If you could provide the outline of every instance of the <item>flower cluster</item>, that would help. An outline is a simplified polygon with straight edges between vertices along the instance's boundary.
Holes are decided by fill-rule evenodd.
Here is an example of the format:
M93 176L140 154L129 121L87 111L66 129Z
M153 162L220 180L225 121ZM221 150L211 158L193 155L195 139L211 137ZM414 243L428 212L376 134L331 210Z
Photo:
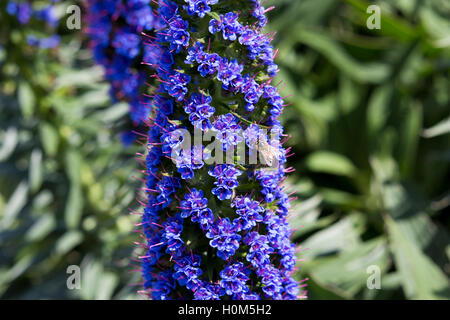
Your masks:
M239 231L250 230L257 225L258 222L262 222L263 218L262 215L265 209L261 207L258 202L253 200L248 197L243 197L239 198L236 198L232 205L236 208L236 213L240 216L234 220L237 226Z
M197 128L204 131L212 127L210 119L214 114L215 108L211 106L212 98L199 93L194 93L191 97L187 104L184 108L185 112L189 115L189 121Z
M28 2L24 2L8 1L6 8L7 13L12 16L15 16L21 25L28 25L34 19L45 23L46 27L50 29L54 32L58 24L58 19L54 5L52 4L35 8ZM53 34L47 37L38 36L33 33L26 35L27 44L31 46L38 47L42 49L49 49L57 47L60 43L60 36L57 34Z
M284 134L281 125L277 119L285 105L281 96L271 83L277 69L273 61L274 55L269 36L260 32L266 21L264 9L258 0L245 0L249 12L243 15L237 11L221 14L215 12L215 6L228 9L233 0L153 0L158 4L156 21L159 25L145 42L149 53L141 55L145 62L151 65L155 73L152 78L159 83L151 98L146 160L146 201L142 219L143 239L142 272L144 279L144 293L153 299L196 299L201 300L224 299L254 300L259 299L296 299L299 292L299 286L292 276L296 262L296 246L290 241L291 231L286 219L289 208L289 198L280 186L285 177L286 152L279 140L269 140L268 133L280 137ZM277 160L274 168L268 169L264 163L252 164L238 163L235 156L226 164L218 161L206 162L205 152L210 147L204 142L186 148L183 132L212 133L221 147L215 153L232 152L239 143L250 147L245 156L260 149L257 142L262 141L266 153ZM121 45L115 52L129 59L140 55L134 49L134 40L123 30L123 38L118 37L120 32L114 32Z
M182 210L181 216L184 218L189 218L190 216L192 222L199 223L201 227L204 231L208 230L214 221L214 216L212 212L208 207L208 202L207 198L205 198L202 190L198 190L194 188L190 193L186 194L185 199L180 202Z
M236 233L235 227L229 218L219 219L219 222L211 226L206 235L207 238L211 239L209 243L211 247L216 248L217 250L217 256L225 260L227 260L234 255L240 244L241 236Z
M201 169L204 165L203 159L203 155L204 151L202 146L194 146L191 150L187 150L187 152L181 151L175 160L177 168L178 173L180 173L182 179L187 180L194 178L194 170Z
M263 27L265 26L267 22L267 18L265 14L266 12L265 8L261 5L260 0L250 0L252 4L252 11L251 13L253 17L257 20L258 27L262 28Z
M110 0L106 1L98 0L87 1L88 11L88 25L86 30L89 37L92 50L96 63L105 68L105 78L111 84L110 95L113 101L127 101L130 106L130 116L135 125L140 124L148 118L149 99L142 93L146 90L147 74L151 69L154 53L151 47L144 45L144 40L141 36L140 32L148 32L161 26L159 20L153 11L150 0Z
M194 47L190 48L185 62L198 64L197 70L204 76L209 75L215 75L215 78L222 84L222 88L233 93L240 93L244 96L245 107L247 111L251 112L255 110L255 106L262 98L268 102L271 124L278 124L277 119L281 113L285 103L275 87L267 83L261 84L257 83L254 76L247 74L243 75L244 66L235 59L230 60L217 54L209 54L204 52L204 47L201 43L197 43ZM274 64L268 61L268 70L275 66L275 70L270 71L269 75L273 75L278 67Z
M9 1L6 8L8 14L16 16L18 20L22 25L27 24L30 20L33 14L33 10L31 6L28 2L21 3L17 3L13 1Z
M246 284L249 279L248 275L250 274L249 270L245 268L244 264L241 262L239 262L228 266L220 272L221 282L222 287L225 291L227 295L230 295L246 293L250 290Z
M238 38L239 43L247 48L247 54L250 59L260 59L267 68L267 71L270 76L274 76L278 67L274 62L273 58L274 54L273 48L270 44L270 39L268 35L264 35L250 26L244 26L238 22L238 15L232 12L229 12L224 15L220 15L218 19L211 19L209 25L209 33L214 34L221 32L224 39L227 40L234 41Z
M229 113L228 114L219 116L217 120L215 121L213 126L215 131L217 131L216 137L219 141L223 143L223 150L227 150L235 146L243 140L242 133L242 129L240 125L239 125L235 116Z
M168 79L168 83L165 85L166 89L170 96L174 97L178 102L183 101L186 94L188 90L186 85L190 82L191 78L189 75L175 71L174 71L172 75L170 75Z
M211 12L211 8L210 5L212 5L216 4L219 0L184 0L187 4L186 6L186 10L189 15L196 15L201 18L202 18L209 12Z
M239 184L237 178L243 173L233 165L229 164L218 164L209 170L208 174L217 180L213 183L216 187L211 190L212 194L216 195L219 200L227 200L232 197L233 191Z

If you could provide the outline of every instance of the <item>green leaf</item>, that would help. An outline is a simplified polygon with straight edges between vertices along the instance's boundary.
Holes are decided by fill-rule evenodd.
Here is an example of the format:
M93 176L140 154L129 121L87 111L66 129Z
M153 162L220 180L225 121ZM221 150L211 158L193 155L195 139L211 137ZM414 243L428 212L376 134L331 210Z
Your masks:
M441 121L435 125L431 127L426 129L422 131L422 136L426 138L432 138L450 133L450 117L447 117L447 118Z
M9 199L4 209L4 213L0 215L4 217L1 221L0 230L4 230L9 228L15 221L20 212L24 207L26 205L29 187L27 181L22 181L17 187Z
M83 299L90 300L95 299L98 288L98 284L103 272L103 268L101 264L90 255L87 255L83 260L81 266L82 273L81 278L81 290L80 294Z
M44 149L47 155L51 156L55 156L58 150L59 138L59 136L57 130L50 124L46 122L42 122L39 127L41 139Z
M399 160L399 167L403 177L407 177L412 174L412 169L417 158L417 151L419 143L421 127L422 127L422 106L418 103L411 102L407 100L408 105L407 112L402 129L401 136L401 140Z
M291 213L289 217L289 221L291 228L295 230L291 238L295 238L319 228L323 228L327 226L335 220L335 217L331 216L321 219L319 219L320 214L320 210L319 206L323 199L317 195L310 198L300 202L294 202L291 208Z
M334 288L337 292L342 291L341 296L348 297L354 297L357 292L366 286L369 275L366 269L370 266L377 266L381 273L385 272L389 265L389 256L385 238L379 238L360 244L352 250L346 250L335 256L316 259L309 263L305 262L305 267L310 275L324 285L329 288Z
M13 127L9 127L4 134L0 135L1 140L2 144L0 148L0 162L3 161L7 160L7 159L14 151L18 143L19 139L18 132L17 128Z
M389 107L393 92L393 85L390 83L379 87L377 87L371 96L368 104L367 115L367 130L372 140L376 140L381 129L383 128L387 121L390 111Z
M310 155L306 160L306 167L310 170L315 172L319 172L337 175L347 176L352 177L357 171L357 169L349 159L344 156L340 154L335 153L326 151L319 151Z
M81 71L76 71L72 69L65 69L61 70L61 74L55 81L55 88L58 89L64 87L72 86L83 87L89 86L98 85L98 82L102 79L104 71L102 67L98 66L95 66L88 69L80 70Z
M95 299L100 300L106 300L111 299L111 298L116 287L118 283L118 279L117 275L111 272L103 272L98 282Z
M351 299L351 297L339 288L330 284L322 282L321 279L317 279L315 275L309 274L307 283L308 293L308 300L340 300Z
M65 221L68 228L71 229L78 227L81 219L84 203L84 199L82 195L81 174L82 161L81 156L78 152L74 150L69 150L66 155L66 170L70 180L70 189L65 209Z
M84 237L82 233L78 231L69 231L60 238L58 240L55 245L55 253L60 256L64 255L73 249L82 242Z
M70 189L65 209L65 220L66 224L69 229L77 228L80 222L82 214L83 202L81 187L78 185L73 185Z
M387 65L382 63L360 63L351 56L336 42L325 34L312 30L308 30L300 24L293 28L296 31L292 33L292 37L322 54L333 64L349 77L354 80L361 83L380 83L386 80L389 74L389 69Z
M21 82L19 85L18 90L18 98L22 113L25 118L30 118L32 115L34 111L36 102L35 96L33 91L29 84L25 82Z
M386 35L390 35L394 37L398 40L402 42L411 42L420 34L410 23L403 19L399 19L385 11L382 11L380 16L381 22L381 28L380 32ZM360 17L360 22L365 26L365 22L368 17L367 13L367 9L371 3L365 0L344 0L358 11L355 12L359 11Z
M108 108L103 111L96 113L95 116L97 118L104 123L111 123L120 119L127 115L129 111L129 105L125 103L118 103Z
M36 149L32 151L30 158L29 179L30 187L30 191L33 192L37 192L40 187L42 183L43 177L42 155L42 151L38 149Z
M347 77L341 74L339 81L339 106L343 114L347 114L351 112L356 109L360 101L361 97L361 87L356 83Z
M446 39L448 44L449 39L448 39L450 32L450 22L446 19L430 8L422 8L419 15L422 24L426 31L436 39L436 44L443 40Z
M410 241L402 230L390 216L386 215L384 216L390 240L391 249L394 255L395 264L402 279L402 283L406 296L411 299L421 299L425 300L444 299L450 299L450 283L448 278L434 262L429 258L417 247Z
M359 245L360 241L360 236L364 227L364 217L358 213L353 213L334 224L314 234L302 243L302 247L307 248L303 255L304 258L309 259L322 255L326 255L340 251L351 251Z
M56 221L53 215L51 214L46 214L41 217L34 223L30 229L28 229L25 235L25 240L30 241L28 242L38 241L44 238L52 231L53 231L56 226Z
M82 166L82 158L80 153L74 149L71 149L66 152L65 159L66 171L71 183L80 184L81 182L81 172Z

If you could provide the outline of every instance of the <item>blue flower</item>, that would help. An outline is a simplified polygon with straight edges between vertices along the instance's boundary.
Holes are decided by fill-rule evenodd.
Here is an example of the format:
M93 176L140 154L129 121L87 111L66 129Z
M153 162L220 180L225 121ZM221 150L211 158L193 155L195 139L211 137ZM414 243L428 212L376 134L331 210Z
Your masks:
M150 104L145 187L147 198L142 219L142 228L146 255L141 257L143 265L144 287L152 299L194 299L199 300L224 299L295 299L299 292L297 283L291 276L296 263L295 246L290 240L291 231L287 222L289 199L281 185L285 177L286 152L279 142L283 129L278 119L283 109L284 101L271 82L278 68L273 61L275 54L268 35L262 34L261 28L265 21L264 9L257 0L250 0L250 11L244 14L226 12L209 21L200 19L213 10L217 0L186 0L182 3L166 0L158 0L157 14L153 20L154 36L150 34L143 49L139 54L154 72L153 78L160 83L158 88L152 88L153 100ZM191 132L200 130L215 134L223 150L230 151L240 143L246 143L251 152L259 152L262 143L273 148L277 163L270 171L258 163L254 165L231 163L216 163L207 169L203 153L207 147L203 145L185 146L188 141L179 130ZM106 71L115 91L122 91L128 95L140 87L144 72L134 70L135 58L119 54L116 47L111 60L102 50L111 47L109 38L97 33L94 38L100 48L98 58L109 66ZM122 16L122 21L139 25L132 28L132 33L143 27L136 12ZM139 10L148 5L146 0L128 0L126 10ZM98 26L111 33L104 23L98 19ZM122 6L114 6L110 13L122 10ZM221 5L218 11L222 13L226 6ZM266 131L261 129L269 128L270 142ZM215 50L225 53L221 57ZM260 121L254 121L260 115Z
M217 179L214 183L216 186L212 191L213 194L217 196L221 200L225 200L230 199L233 193L233 189L235 189L238 185L237 179L243 172L237 169L236 169L234 165L228 164L223 164L219 165L216 165L207 173L211 176L215 177Z
M217 33L223 30L223 20L222 22L223 16L219 17L221 18L220 20L212 19L210 20L209 25L209 32L213 34Z
M225 58L223 58L220 62L218 69L217 79L222 82L224 89L229 89L232 84L233 80L238 79L241 77L241 73L243 70L243 66L239 64L237 60L235 59L230 62Z
M212 99L210 96L206 96L198 93L194 93L191 97L184 109L187 114L189 114L189 119L193 126L204 131L211 128L212 126L209 119L214 115L215 108L210 105Z
M51 27L55 27L58 23L58 18L55 12L55 10L54 6L50 5L47 6L39 10L35 11L35 17L40 20L42 20L49 24Z
M155 56L155 47L147 44L147 38L139 36L142 31L148 32L159 26L159 20L152 11L150 0L129 0L125 1L115 0L91 0L87 2L87 17L88 25L86 29L89 37L95 61L105 68L105 78L111 85L110 95L113 101L127 101L130 106L130 117L137 126L143 123L148 119L148 108L141 103L143 90L146 85L146 76L151 69L155 67L157 61L171 62ZM43 11L40 16L48 21L52 21L52 11ZM141 64L141 56L146 64ZM162 68L167 68L165 64Z
M203 146L195 146L191 149L191 153L189 150L181 150L179 155L176 160L177 171L181 174L181 178L185 180L192 179L194 176L194 170L200 169L204 166L203 159Z
M249 289L246 283L249 279L248 275L249 271L245 267L243 263L239 262L228 266L220 272L221 281L220 282L221 287L225 290L226 294L229 295L247 293Z
M220 300L220 297L224 294L222 289L220 286L213 284L209 283L207 284L203 284L199 289L194 292L194 300Z
M33 11L31 5L28 3L24 2L17 5L17 8L16 15L18 19L21 24L27 24L29 21L32 15Z
M198 63L199 61L199 57L205 55L204 50L204 45L200 42L197 41L194 45L188 49L188 54L185 60L185 63L189 64Z
M173 275L173 278L178 281L181 286L186 286L187 289L196 289L200 286L200 281L198 277L202 275L203 271L199 268L201 264L201 257L197 255L186 254L180 258L176 258L177 263L175 264L174 269L176 271Z
M243 132L241 126L237 123L237 119L234 115L230 114L225 114L227 115L222 115L218 117L218 118L214 123L214 128L217 132L216 138L223 143L223 149L227 150L239 144L243 139Z
M270 263L270 254L274 251L269 247L269 243L266 236L258 234L257 232L250 232L244 239L244 243L249 246L249 252L246 257L246 260L250 262L253 266L259 270L263 268Z
M224 14L223 21L223 37L228 40L233 41L237 39L238 35L241 30L242 26L237 20L238 19L238 15L232 12L231 12Z
M234 200L231 206L236 208L236 212L240 217L234 220L234 223L239 226L239 230L248 230L255 226L256 226L257 222L262 222L263 219L262 214L264 210L257 201L252 200L248 197L239 197Z
M188 90L186 86L190 82L191 78L189 75L175 71L169 78L169 82L166 86L168 92L170 96L174 97L177 101L182 101Z
M181 237L181 233L183 229L182 219L178 215L173 218L169 218L163 225L164 229L163 237L167 243L167 247L166 252L170 253L173 252L177 252L184 242Z
M137 29L141 31L144 30L151 30L153 27L155 22L154 20L154 16L150 7L144 4L143 5L143 6L134 10L130 11L126 18L126 22L130 25L136 26Z
M259 269L258 275L262 278L262 282L263 286L262 290L267 296L277 300L281 299L281 293L283 289L282 286L282 279L280 273L280 271L271 265L267 265L265 268Z
M133 58L137 56L140 52L140 37L134 33L130 32L125 29L118 32L113 40L112 45L117 51L117 53L122 55L128 58Z
M206 231L214 222L214 216L211 209L207 208L208 200L204 196L203 191L193 188L190 193L186 194L184 199L180 203L182 211L181 217L186 218L191 217L192 222L199 223L202 229Z
M228 260L232 256L233 256L240 245L241 236L235 232L235 228L228 218L225 218L220 220L217 224L213 225L207 233L206 236L211 239L210 242L210 246L218 249L217 255L224 260Z
M176 192L176 189L180 187L179 179L174 177L164 176L163 176L161 180L157 183L156 187L159 193L156 199L159 202L155 205L163 206L161 207L164 208L168 206L172 202L172 198L170 196Z
M171 50L175 50L176 53L180 52L181 48L188 46L190 38L190 34L187 29L188 27L188 23L182 19L180 15L176 15L169 20L169 29L158 33L158 34L163 40L168 42Z

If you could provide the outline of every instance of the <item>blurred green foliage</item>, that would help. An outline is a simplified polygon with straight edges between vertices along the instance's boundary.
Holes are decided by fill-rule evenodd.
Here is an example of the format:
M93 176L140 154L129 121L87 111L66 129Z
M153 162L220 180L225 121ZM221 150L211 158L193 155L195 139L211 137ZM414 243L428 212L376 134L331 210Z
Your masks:
M301 255L304 260L301 275L309 277L309 296L313 299L330 298L357 299L425 299L450 298L449 265L450 145L450 2L441 0L415 1L309 0L296 1L279 0L269 2L278 8L271 12L270 29L277 30L276 44L280 49L279 63L286 94L292 94L291 105L284 114L287 131L292 137L288 142L296 155L289 159L297 170L290 182L299 199L293 211L292 223L299 228L293 237L307 249ZM381 7L381 29L369 30L365 24L370 15L366 10L371 3ZM378 266L381 273L381 290L369 290L366 285L372 265Z
M0 108L0 296L6 298L33 299L59 299L76 298L89 299L134 298L138 295L131 283L140 281L138 273L131 274L130 259L138 235L132 232L138 219L128 216L128 208L136 207L135 194L140 182L133 176L140 177L134 157L139 147L125 148L118 137L121 129L128 120L128 106L124 104L110 105L107 84L102 81L103 69L93 65L91 54L81 31L70 32L61 25L59 32L63 37L63 44L56 50L40 50L26 45L26 35L30 29L19 25L15 19L5 14L2 7L1 16L2 26L0 37L5 56L1 63ZM81 290L68 290L66 286L68 265L81 265Z
M299 252L302 262L298 278L308 277L308 292L311 299L424 299L449 298L450 248L449 232L450 180L450 4L444 0L396 0L375 2L381 7L381 30L368 30L366 26L368 1L361 0L268 0L266 6L277 5L271 13L268 31L277 30L275 46L279 47L280 84L292 105L286 108L283 121L291 138L287 143L296 154L288 162L297 169L288 181L288 188L295 190L298 200L293 204L291 222L296 230L293 237L305 250ZM125 299L138 298L134 284L142 281L130 261L138 235L132 231L139 218L128 214L129 208L138 210L136 198L141 176L135 154L143 149L139 144L126 148L120 143L119 132L128 126L127 105L111 105L101 68L94 66L82 32L70 31L60 26L63 44L56 50L40 50L27 46L25 36L29 31L5 14L3 1L0 7L0 170L0 298ZM68 290L66 286L68 265L81 265L82 290ZM381 272L381 290L367 289L368 267L377 265ZM61 3L61 18L69 0Z

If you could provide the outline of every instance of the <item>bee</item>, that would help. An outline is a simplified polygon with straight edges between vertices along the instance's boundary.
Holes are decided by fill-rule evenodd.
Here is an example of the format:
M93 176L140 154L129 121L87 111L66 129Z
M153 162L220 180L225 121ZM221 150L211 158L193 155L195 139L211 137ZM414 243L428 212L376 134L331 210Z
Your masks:
M264 164L266 164L271 167L278 158L279 158L280 154L279 148L275 147L271 145L264 139L260 139L259 143L255 143L256 150L261 153L264 159Z

